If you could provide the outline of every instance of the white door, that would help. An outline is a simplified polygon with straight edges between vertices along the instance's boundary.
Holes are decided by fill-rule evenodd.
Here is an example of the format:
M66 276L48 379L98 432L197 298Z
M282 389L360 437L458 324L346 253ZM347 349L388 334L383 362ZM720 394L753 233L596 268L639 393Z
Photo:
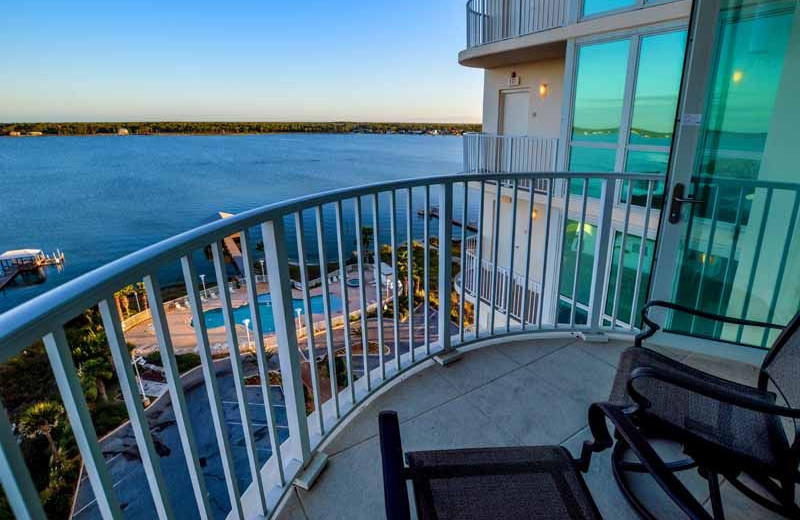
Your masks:
M528 113L530 105L530 93L526 90L501 92L500 119L500 134L508 138L498 140L496 163L499 172L515 173L515 166L514 149L520 139L514 138L527 135L528 129Z
M530 105L530 93L526 90L520 90L518 91L511 91L501 92L500 121L500 131L501 135L514 136L527 135L528 129L528 113Z
M797 122L800 117L800 12L796 1L776 0L733 1L698 0L694 14L694 31L681 98L680 113L661 230L651 298L671 301L685 306L735 318L786 324L800 307L800 179L797 168L800 163L800 149L797 145ZM720 324L681 313L658 316L667 330L654 339L660 342L738 358L760 352L730 343L766 349L776 337L759 328Z

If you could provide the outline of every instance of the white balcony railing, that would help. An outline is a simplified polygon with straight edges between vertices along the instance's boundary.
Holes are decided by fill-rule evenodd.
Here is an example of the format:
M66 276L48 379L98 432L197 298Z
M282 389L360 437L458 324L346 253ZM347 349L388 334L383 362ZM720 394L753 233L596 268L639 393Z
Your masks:
M185 500L193 500L201 518L214 517L175 355L169 310L164 308L158 271L179 263L210 408L209 429L213 429L225 472L214 477L225 483L226 497L232 497L228 519L270 515L296 477L308 475L325 458L318 449L338 425L388 381L429 359L489 338L527 334L606 330L602 314L615 255L609 246L616 185L634 179L646 187L648 208L659 177L654 175L547 173L465 174L391 182L329 192L262 207L188 231L99 268L0 315L0 363L42 340L101 517L122 517L111 472L102 453L73 358L65 324L88 309L98 308L152 500L150 517L173 518L172 475L162 473L113 294L122 287L143 279L182 451L189 474ZM258 310L259 298L255 276L265 260L275 332L267 334L259 312L251 312L251 327L271 451L268 460L259 459L245 386L240 337L228 284L218 284L218 300L223 319L247 464L234 467L229 432L216 378L194 258L210 244L217 279L227 279L222 240L238 232L241 238L247 306ZM43 508L4 405L0 402L0 483L17 518L45 518ZM310 246L318 249L325 334L298 339L299 326L294 313L286 224L296 227L301 283L309 280L306 258ZM589 196L548 192L524 199L518 196L520 184L558 181L582 185L586 195L589 181L603 185L594 237L594 256L590 263L563 261L569 253L581 259ZM481 245L490 231L483 225L488 183L494 183L511 198L512 209L542 198L545 214L534 222L521 222L516 218L501 230L497 218L485 251ZM382 256L387 218L392 269L401 283L389 287L391 308L372 316L368 307L386 299L378 261L372 284L365 274L368 255ZM372 227L369 245L363 233L354 233L357 288L346 282L333 286L326 270L331 261L346 266L351 255L344 230L363 230ZM271 395L267 343L275 345L285 409L281 416L289 430L279 438ZM468 223L468 208L478 207L477 246L467 262L467 247L461 248L459 263L452 257L453 234L466 244L466 228L452 225L454 215ZM569 219L580 223L573 243L578 251L552 243L532 243L530 226L545 226L543 236L566 236ZM524 251L524 261L503 271L484 261L498 258L499 233L508 233L509 251ZM418 208L423 210L424 226L416 237L424 255L401 255L398 227L411 237ZM464 290L454 292L454 267L464 266L464 278L481 292L469 311ZM589 280L588 318L576 320L579 280ZM568 320L559 318L555 303L566 298L572 302ZM430 208L438 205L438 232L429 232ZM308 244L303 220L313 221L315 244ZM483 309L492 315L488 327L474 323ZM417 294L417 312L391 312L406 302L411 309ZM616 332L635 333L635 327L613 321ZM536 250L545 252L542 263L533 266L529 259ZM301 296L308 305L310 284L302 283ZM327 377L308 359L326 363ZM336 247L326 250L324 237L335 237ZM573 281L565 291L561 279L569 274ZM332 295L341 300L341 309L331 308ZM357 312L357 321L335 318ZM639 285L643 269L640 261L635 280ZM495 314L505 315L505 323L495 323ZM239 489L240 481L249 482L247 489ZM335 215L330 223L322 215ZM263 253L255 246L262 241Z
M523 323L523 316L526 324L536 324L538 319L537 311L541 301L540 284L532 279L524 277L518 273L511 273L508 268L498 265L496 286L494 290L494 298L498 312L504 314L508 313L517 323ZM493 264L487 260L481 260L481 274L477 268L477 236L467 237L466 244L465 264L459 277L456 281L458 290L463 289L473 303L479 292L482 304L489 304L492 300L492 270ZM480 289L478 293L477 288L480 282Z
M483 133L465 133L463 139L464 171L468 173L518 173L534 171L541 172L555 171L558 151L558 138L542 138L523 136L507 136ZM529 188L532 184L535 191L546 192L548 187L548 179L524 179L519 182L520 188Z
M563 26L566 20L567 0L469 0L466 5L467 25L467 48L473 47Z

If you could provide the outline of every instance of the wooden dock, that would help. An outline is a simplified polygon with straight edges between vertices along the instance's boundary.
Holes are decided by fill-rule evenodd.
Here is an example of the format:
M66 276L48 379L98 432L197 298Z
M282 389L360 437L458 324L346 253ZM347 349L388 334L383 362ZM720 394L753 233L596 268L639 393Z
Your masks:
M0 291L17 276L20 272L20 267L13 267L4 271L0 275Z
M22 273L36 271L50 265L61 265L64 261L64 254L59 250L49 255L44 254L41 250L18 250L14 251L8 251L0 256L0 290L4 289L13 280Z
M463 224L460 220L453 218L452 220L452 224L458 227L465 227L469 231L473 232L477 232L478 228L476 224L472 222L468 222L465 226ZM439 207L431 207L430 209L429 216L433 218L439 218ZM425 212L424 209L421 209L416 213L420 216L425 216Z

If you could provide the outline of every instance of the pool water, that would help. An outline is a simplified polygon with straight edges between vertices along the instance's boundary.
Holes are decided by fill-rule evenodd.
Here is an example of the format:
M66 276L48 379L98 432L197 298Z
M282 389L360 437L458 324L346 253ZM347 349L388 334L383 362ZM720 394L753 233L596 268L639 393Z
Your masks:
M263 332L266 333L275 331L271 294L263 294L258 297L259 306L259 315L261 320ZM216 308L204 312L204 317L207 328L212 329L224 326L223 314L221 308ZM238 324L242 324L245 319L251 319L251 314L249 305L244 305L233 309L234 321ZM324 312L323 297L320 295L311 297L311 308L312 314L321 314ZM336 312L341 310L341 300L338 296L330 295L331 312ZM302 299L293 299L294 315L296 317L299 309L305 315L305 307ZM248 325L252 330L252 322Z

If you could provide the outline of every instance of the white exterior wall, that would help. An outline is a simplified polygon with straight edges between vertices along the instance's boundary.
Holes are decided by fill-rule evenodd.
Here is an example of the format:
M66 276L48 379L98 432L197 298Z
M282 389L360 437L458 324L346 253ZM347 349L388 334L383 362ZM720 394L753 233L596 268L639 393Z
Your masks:
M558 138L560 134L564 72L564 58L550 60L531 62L513 66L486 69L484 74L483 131L489 133L499 133L501 91L528 90L530 97L530 107L528 115L528 136ZM548 84L549 92L545 99L539 97L539 86L543 83ZM520 82L519 86L509 86L509 80L512 72L516 72Z

